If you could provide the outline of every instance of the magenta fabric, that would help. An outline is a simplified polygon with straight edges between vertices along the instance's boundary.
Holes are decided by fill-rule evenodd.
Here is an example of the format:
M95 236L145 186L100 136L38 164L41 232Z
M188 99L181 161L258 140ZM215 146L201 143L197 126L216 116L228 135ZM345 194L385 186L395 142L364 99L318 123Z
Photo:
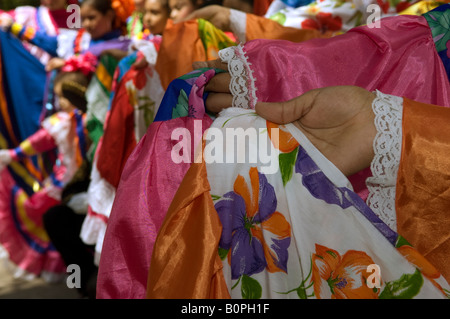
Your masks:
M190 132L192 137L200 131L198 127L201 127L201 133L211 125L212 120L206 115L202 120L189 117L181 117L166 121L152 123L147 132L130 155L124 168L108 223L101 255L97 285L97 298L128 299L141 299L145 297L147 285L147 279L151 256L158 231L164 219L171 202L185 174L190 166L190 162L175 164L171 157L171 150L178 140L172 141L171 136L174 129L185 128Z
M281 101L293 98L311 89L335 85L356 85L371 90L377 89L385 93L403 96L422 102L450 106L450 88L443 65L437 54L428 24L424 18L415 16L400 16L383 20L380 28L357 27L345 34L329 39L316 39L301 43L294 43L278 40L254 40L243 45L255 78L256 94L259 101ZM97 298L144 298L150 261L156 236L175 193L190 164L175 164L169 155L174 144L170 137L173 130L184 126L193 132L194 118L185 117L165 121L152 123L147 133L130 156L124 169L108 224L100 262L97 289ZM201 120L203 130L210 126L211 120L207 116ZM359 176L368 176L366 171Z
M272 102L289 100L309 90L322 87L338 85L355 85L371 90L377 89L384 93L407 97L420 102L450 106L450 87L444 66L436 51L431 32L427 22L423 16L396 16L381 19L381 28L371 28L364 26L351 29L346 33L330 39L313 39L306 42L296 43L279 40L255 40L245 43L244 48L255 79L257 101L267 101Z
M65 273L66 267L60 255L54 248L45 232L42 222L42 215L51 207L59 203L47 193L46 188L29 196L16 184L8 169L5 169L0 172L0 243L8 254L9 259L15 267L21 272L25 271L36 276L40 276L44 272L60 275Z
M445 68L436 50L431 31L425 18L421 16L408 16L383 17L379 28L371 28L364 26L351 29L346 33L330 39L314 39L300 43L294 43L282 40L254 40L246 43L243 48L255 81L256 96L258 101L273 102L290 100L312 89L338 85L356 85L372 91L376 89L384 93L409 98L416 101L450 107L450 86ZM367 197L368 191L364 181L371 175L370 168L348 177L355 191L364 201Z

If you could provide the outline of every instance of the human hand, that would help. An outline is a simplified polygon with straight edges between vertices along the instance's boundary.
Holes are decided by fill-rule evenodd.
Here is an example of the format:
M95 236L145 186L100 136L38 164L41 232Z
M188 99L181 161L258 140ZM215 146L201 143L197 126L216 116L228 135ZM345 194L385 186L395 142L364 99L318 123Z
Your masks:
M374 156L373 143L376 133L372 103L376 95L357 86L335 86L311 90L291 100L276 103L258 102L255 107L256 113L267 120L277 124L293 123L313 143L316 148L347 176L351 175L369 166ZM205 105L210 112L219 113L222 109L232 106L232 97L229 87L231 78L229 73L220 73L210 80L205 89L209 93ZM193 64L194 68L205 67L213 67L227 69L227 65L218 60L203 62L197 62Z
M56 57L51 59L50 59L45 68L46 71L49 72L53 70L62 68L65 64L66 61L65 60L61 58Z
M219 59L215 60L207 61L199 61L193 63L193 69L206 68L215 68L224 70L227 72L216 74L208 83L205 88L205 91L208 92L208 97L205 102L205 106L208 111L212 113L219 113L223 109L232 106L232 102L233 98L229 88L231 79L230 73L229 75L228 70L228 64L223 62Z
M194 19L203 19L208 21L214 25L217 28L225 32L231 31L230 26L230 9L219 5L210 5L197 10L193 12L180 22L182 22Z
M5 31L9 29L14 22L13 18L8 14L7 13L3 13L1 14L0 15L0 28Z
M376 130L374 122L375 116L372 109L372 103L376 95L371 92L356 86L333 86L311 90L291 100L277 103L257 102L255 109L256 113L267 120L279 124L292 123L310 140L312 144L346 176L356 173L369 166L374 156L373 144L376 134Z
M4 169L5 167L11 163L12 159L11 155L9 150L2 149L1 151L0 149L0 171Z

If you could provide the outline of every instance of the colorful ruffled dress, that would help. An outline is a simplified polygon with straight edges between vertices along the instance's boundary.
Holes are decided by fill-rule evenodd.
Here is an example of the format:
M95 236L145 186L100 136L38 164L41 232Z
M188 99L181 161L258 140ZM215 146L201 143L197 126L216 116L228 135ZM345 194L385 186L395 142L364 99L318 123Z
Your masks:
M42 128L25 140L17 148L10 150L14 161L5 169L1 171L0 186L0 243L14 265L16 276L42 276L50 280L59 279L61 274L65 273L65 266L59 254L52 245L43 226L42 215L51 207L60 203L63 189L72 179L85 159L87 144L85 125L85 115L75 112L69 113L58 112L43 121ZM58 154L51 174L41 183L21 177L26 176L27 171L20 169L23 160L39 153L51 151L56 149ZM16 178L16 174L10 174L14 170L23 175Z

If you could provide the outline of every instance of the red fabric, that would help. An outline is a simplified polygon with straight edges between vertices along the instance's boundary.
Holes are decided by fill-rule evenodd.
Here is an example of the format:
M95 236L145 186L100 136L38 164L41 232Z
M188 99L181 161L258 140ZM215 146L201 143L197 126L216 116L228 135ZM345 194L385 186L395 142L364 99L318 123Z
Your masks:
M254 3L253 8L254 12L253 13L259 16L264 16L267 11L269 7L272 2L272 0L254 0Z
M66 9L59 9L57 10L49 10L49 13L54 23L57 27L58 28L68 28L67 23L68 19L73 13L73 11L66 11Z
M97 166L100 175L108 181L112 185L117 188L122 171L129 156L136 145L136 138L134 132L134 109L129 102L129 98L125 84L131 79L138 78L141 73L145 72L145 68L138 70L131 68L123 77L118 85L114 96L102 139L102 145L99 150Z
M103 245L99 268L97 287L97 299L143 299L146 295L148 271L150 266L150 260L157 235L174 196L191 164L182 162L177 165L171 158L171 148L178 142L171 139L171 135L175 129L186 128L192 136L196 136L196 125L200 126L202 135L212 122L208 115L201 120L188 117L181 117L166 121L153 122L144 136L130 155L121 177L121 182L117 190L114 204L109 218Z

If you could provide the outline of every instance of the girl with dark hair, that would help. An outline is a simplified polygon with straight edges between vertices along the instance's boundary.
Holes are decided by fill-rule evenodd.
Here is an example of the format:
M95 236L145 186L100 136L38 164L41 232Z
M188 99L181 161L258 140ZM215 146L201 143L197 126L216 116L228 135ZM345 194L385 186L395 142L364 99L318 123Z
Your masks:
M75 36L59 39L58 56L50 60L46 68L48 71L62 67L67 59L74 55L83 54L87 52L91 52L98 57L106 50L116 49L127 52L130 40L125 37L126 33L126 22L129 16L133 13L134 7L134 3L130 0L85 0L81 5L80 13L81 21L81 28Z

